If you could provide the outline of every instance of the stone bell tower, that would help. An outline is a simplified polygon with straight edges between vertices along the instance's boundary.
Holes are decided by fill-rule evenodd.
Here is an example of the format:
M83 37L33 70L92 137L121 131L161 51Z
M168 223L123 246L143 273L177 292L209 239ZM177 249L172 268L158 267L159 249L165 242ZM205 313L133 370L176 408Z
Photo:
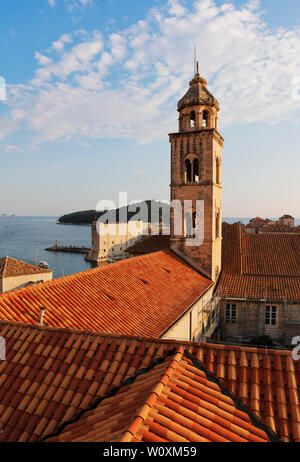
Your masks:
M177 211L171 208L171 247L174 251L187 259L202 272L214 281L218 278L221 267L222 223L222 155L223 139L218 130L218 116L219 106L218 102L206 87L207 83L205 79L200 76L197 62L197 71L194 77L189 83L190 87L185 95L178 101L179 123L179 132L168 135L171 145L171 201L177 200L179 207ZM180 231L175 223L179 212L182 216ZM196 229L200 229L201 241L194 239ZM195 213L200 202L202 206L202 214ZM188 206L184 207L185 201L190 201Z

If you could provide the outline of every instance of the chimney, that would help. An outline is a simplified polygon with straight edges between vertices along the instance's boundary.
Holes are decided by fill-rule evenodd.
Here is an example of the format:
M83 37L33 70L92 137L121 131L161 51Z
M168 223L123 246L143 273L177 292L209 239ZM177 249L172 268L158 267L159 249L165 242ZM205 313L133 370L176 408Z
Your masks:
M42 326L44 325L44 321L43 323L45 313L45 309L44 307L40 307L40 316L39 325Z

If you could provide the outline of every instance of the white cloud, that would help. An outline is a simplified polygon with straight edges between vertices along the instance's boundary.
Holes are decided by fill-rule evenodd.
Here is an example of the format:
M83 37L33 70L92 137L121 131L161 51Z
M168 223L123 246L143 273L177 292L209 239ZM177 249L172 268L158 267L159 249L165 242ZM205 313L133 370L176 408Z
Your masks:
M63 0L68 10L71 12L76 8L85 7L89 5L93 5L93 0ZM56 6L57 2L57 0L48 0L48 5L53 8Z
M52 48L56 50L57 51L62 51L67 43L71 43L72 41L71 36L67 34L63 34L58 40L52 43Z
M0 152L2 151L7 155L11 155L13 153L22 153L23 151L24 150L20 147L15 145L0 145Z
M64 0L67 6L68 11L72 12L75 9L82 8L84 7L93 5L93 0Z
M137 175L142 175L140 176L147 174L147 171L143 169L137 169L136 172Z
M36 52L38 66L34 80L28 85L21 85L10 89L10 105L14 123L22 123L33 133L35 143L46 141L65 140L75 136L87 138L107 137L132 138L141 143L167 138L167 133L177 129L177 101L188 90L188 84L193 72L193 50L196 43L200 65L200 71L208 81L208 86L221 103L220 130L224 125L262 121L279 124L284 118L299 119L300 101L292 97L292 82L299 73L300 63L300 28L272 30L267 27L257 1L253 0L238 8L226 2L219 6L212 0L196 0L193 7L185 8L180 0L169 0L163 8L151 10L145 20L138 22L127 29L113 33L104 41L100 31L89 34L84 30L74 34L64 34L55 42L47 55Z
M177 16L183 16L186 12L186 10L178 0L168 0L168 3L170 10L169 10L172 15Z
M35 53L35 58L37 59L38 63L40 66L44 66L51 63L51 59L46 56L43 55L38 52Z

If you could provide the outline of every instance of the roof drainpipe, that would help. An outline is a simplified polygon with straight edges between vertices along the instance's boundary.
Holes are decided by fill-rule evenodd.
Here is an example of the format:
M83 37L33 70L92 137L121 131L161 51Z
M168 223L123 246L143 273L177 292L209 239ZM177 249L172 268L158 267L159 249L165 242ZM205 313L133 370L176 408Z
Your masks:
M40 316L39 325L42 326L44 325L44 318L45 312L45 308L41 307L40 310Z

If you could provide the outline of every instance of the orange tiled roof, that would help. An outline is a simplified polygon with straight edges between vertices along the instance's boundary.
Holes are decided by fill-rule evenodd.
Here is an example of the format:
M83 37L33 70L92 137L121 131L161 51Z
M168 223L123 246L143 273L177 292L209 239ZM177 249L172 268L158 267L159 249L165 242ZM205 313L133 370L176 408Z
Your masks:
M188 439L188 431L196 432L198 436L209 439L222 437L230 439L238 434L245 439L259 435L244 413L246 409L255 427L252 415L269 428L283 441L300 441L300 407L299 402L300 380L300 361L293 362L290 351L207 344L102 334L25 325L0 321L0 335L7 340L7 360L0 362L0 441L37 441L70 430L71 426L61 427L76 418L83 417L82 426L89 425L88 432L92 433L92 421L97 425L101 405L114 410L117 401L108 401L110 394L127 401L127 409L123 427L114 428L113 420L106 424L107 438L118 437L122 428L141 430L134 434L134 439L160 438L171 439L171 431ZM128 426L128 418L136 416L139 395L137 389L151 406L143 424L139 419L132 420ZM187 430L184 436L177 425L170 428L170 420ZM88 416L84 411L90 411L92 406L95 410L95 415ZM157 385L157 396L152 395L154 386L160 383L166 386ZM214 424L223 426L223 433ZM226 436L225 429L234 433ZM181 356L170 358L179 352Z
M170 251L161 251L108 265L4 294L0 298L0 318L10 320L31 323L38 323L40 318L40 308L45 307L44 325L57 326L108 332L152 336L157 337L163 334L213 283L203 276Z
M41 268L13 258L6 256L8 257L0 258L0 278L12 277L35 274L53 272L49 270Z
M160 364L156 365L147 372L138 376L131 385L121 387L115 395L101 401L95 409L86 412L75 422L67 425L58 436L47 440L51 442L93 442L97 441L122 442L251 442L269 442L266 432L254 425L246 412L239 410L231 397L222 392L219 385L208 378L204 371L194 366L192 361L185 356L182 345L176 354L167 358Z
M125 250L127 253L140 254L145 254L154 252L170 248L170 235L149 235L151 236L146 236Z
M229 298L241 298L286 300L295 301L300 300L300 234L257 234L253 235L245 233L238 224L230 225L224 223L223 227L222 272L219 287L224 297Z

